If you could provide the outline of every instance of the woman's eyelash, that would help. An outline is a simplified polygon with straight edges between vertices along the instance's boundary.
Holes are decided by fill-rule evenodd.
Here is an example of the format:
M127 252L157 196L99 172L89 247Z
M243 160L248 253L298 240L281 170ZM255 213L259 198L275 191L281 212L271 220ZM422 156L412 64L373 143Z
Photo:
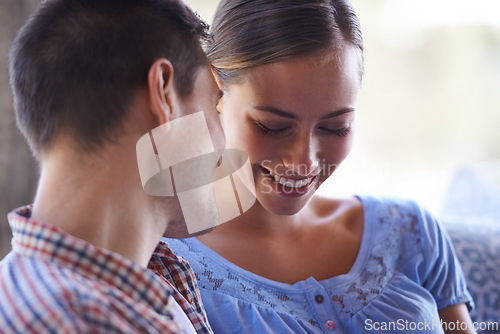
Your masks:
M280 134L284 132L288 129L288 127L277 129L271 129L267 127L262 123L257 121L256 123L261 131L265 134L268 135L273 135Z
M338 136L339 137L343 137L351 133L351 127L352 126L348 125L342 129L334 130L322 127L317 128L328 135ZM262 123L257 121L256 123L261 131L265 134L268 135L276 135L281 134L288 130L290 128L288 127L281 128L279 129L272 129L266 126Z
M326 128L320 128L320 130L328 134L329 135L334 135L339 137L343 137L347 135L351 132L351 128L350 125L349 125L342 129L334 130L333 130Z

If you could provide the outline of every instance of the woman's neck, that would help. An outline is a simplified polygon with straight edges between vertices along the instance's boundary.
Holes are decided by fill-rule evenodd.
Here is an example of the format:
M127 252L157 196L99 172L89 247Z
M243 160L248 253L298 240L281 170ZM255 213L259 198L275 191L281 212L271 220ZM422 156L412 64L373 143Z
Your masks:
M219 226L212 232L209 234L232 234L230 235L238 234L249 235L253 237L262 237L281 238L291 233L301 227L303 221L301 212L294 215L277 215L268 211L257 201L256 202L253 207L238 217L226 223Z
M355 199L340 200L324 199L317 196L298 213L292 216L275 215L270 213L257 203L248 211L239 217L218 227L212 232L198 238L201 242L227 260L240 267L261 276L277 281L292 284L312 276L320 280L347 273L356 259L360 246L363 233L363 212L361 203ZM331 263L333 266L324 266L324 263Z

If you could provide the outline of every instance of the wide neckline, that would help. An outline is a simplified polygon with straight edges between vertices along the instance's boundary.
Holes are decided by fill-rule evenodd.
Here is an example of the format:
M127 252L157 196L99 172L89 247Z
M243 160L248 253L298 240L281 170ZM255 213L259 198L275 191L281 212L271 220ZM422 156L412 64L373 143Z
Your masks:
M328 289L339 288L349 283L358 277L367 260L371 246L373 222L372 221L372 208L370 204L370 199L367 197L355 195L361 201L363 208L363 215L364 219L363 234L359 250L355 261L348 273L336 276L326 279L318 281L312 276L304 280L291 284L272 280L258 275L240 267L229 261L195 238L186 239L205 254L209 256L215 261L229 270L248 279L256 282L261 286L265 285L276 289L289 290L303 290L309 288L313 288L319 284Z

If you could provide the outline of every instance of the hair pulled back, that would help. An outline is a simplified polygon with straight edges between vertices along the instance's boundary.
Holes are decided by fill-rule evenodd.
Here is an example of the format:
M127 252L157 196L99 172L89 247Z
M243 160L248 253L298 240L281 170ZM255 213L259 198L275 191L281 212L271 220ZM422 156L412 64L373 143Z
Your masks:
M256 66L318 54L331 50L332 52L341 51L346 44L356 47L360 52L360 76L364 73L363 42L359 21L350 3L346 0L222 0L217 8L212 28L212 35L213 39L208 45L207 52L209 60L224 84L231 84L237 82L245 70Z

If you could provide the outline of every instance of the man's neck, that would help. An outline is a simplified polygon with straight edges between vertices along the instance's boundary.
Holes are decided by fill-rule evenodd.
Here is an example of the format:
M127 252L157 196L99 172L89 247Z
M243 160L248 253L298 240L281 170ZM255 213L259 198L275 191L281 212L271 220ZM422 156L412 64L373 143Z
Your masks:
M155 219L155 211L150 198L143 192L135 163L133 152L124 154L103 154L107 158L98 157L89 161L73 161L64 154L53 154L43 162L41 176L33 208L32 219L39 222L57 226L73 236L83 239L97 247L109 249L145 267L168 224L168 217L161 219Z

